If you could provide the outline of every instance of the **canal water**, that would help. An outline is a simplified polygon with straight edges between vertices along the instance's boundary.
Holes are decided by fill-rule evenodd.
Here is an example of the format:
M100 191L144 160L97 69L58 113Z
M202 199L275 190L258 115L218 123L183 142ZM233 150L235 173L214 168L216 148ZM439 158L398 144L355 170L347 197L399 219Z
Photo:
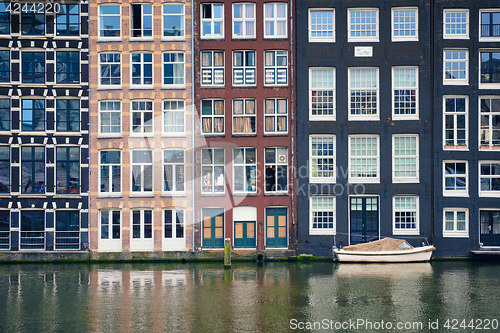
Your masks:
M457 261L439 262L408 264L342 264L326 262L291 263L272 262L256 263L233 263L233 268L224 270L221 263L187 264L41 264L0 265L0 332L295 332L299 331L378 332L438 332L465 331L498 332L500 316L500 265L493 263L478 263Z

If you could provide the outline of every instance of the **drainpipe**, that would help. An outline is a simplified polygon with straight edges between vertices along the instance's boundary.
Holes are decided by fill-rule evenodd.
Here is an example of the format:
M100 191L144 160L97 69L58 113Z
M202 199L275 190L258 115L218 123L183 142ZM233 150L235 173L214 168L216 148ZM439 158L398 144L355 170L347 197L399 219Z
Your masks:
M194 53L195 49L194 42L194 0L191 0L191 78L192 76L191 83L192 83L191 88L192 105L191 108L192 116L191 118L192 122L191 126L192 130L192 253L196 252L195 251L195 213L196 215L195 206L195 167L195 104L194 100L195 96L194 91L195 84L194 67Z
M295 172L294 164L295 166L295 148L294 150L295 140L294 135L295 135L294 108L294 91L295 87L294 80L294 47L293 38L294 34L293 13L294 9L293 6L294 0L290 0L290 48L289 46L290 53L290 81L291 85L290 94L290 106L291 122L294 126L291 126L291 136L290 140L291 146L291 166L290 164L292 180L291 185L292 185L291 192L291 215L292 225L295 225L295 252L297 249L297 238L298 232L297 227L298 227L295 223L295 199L294 192L296 177L294 176Z
M87 44L88 52L88 79L87 86L88 108L88 157L87 155L88 163L88 185L87 183L88 189L87 188L88 197L87 195L88 201L88 215L87 213L88 219L87 225L88 231L87 230L88 238L88 249L90 252L91 239L90 235L91 217L91 208L90 210L91 198L90 182L91 176L91 161L90 150L91 146L90 137L91 130L90 111L90 103L91 99L90 97L91 91L90 86L91 56L90 47L91 49L90 40L90 24L91 20L87 18L87 24L88 46ZM88 7L88 16L90 13L90 7Z

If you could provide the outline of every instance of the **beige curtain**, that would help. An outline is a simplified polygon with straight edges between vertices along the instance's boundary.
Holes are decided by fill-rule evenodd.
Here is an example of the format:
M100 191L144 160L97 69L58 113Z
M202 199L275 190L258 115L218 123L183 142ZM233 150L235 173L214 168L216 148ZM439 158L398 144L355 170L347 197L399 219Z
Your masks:
M246 103L246 108L245 113L248 114L255 114L255 100L247 100Z
M224 114L223 101L214 101L214 115L222 115Z
M224 118L216 117L218 118L214 118L214 133L221 133L223 132L223 128Z
M210 62L211 54L212 53L206 52L204 53L202 53L202 66L206 67L207 66L211 66Z
M239 115L243 114L243 102L240 100L235 100L233 103L233 114Z
M202 120L202 124L204 134L205 133L210 133L212 132L211 119L210 117L204 117Z
M265 53L265 66L274 66L274 52L270 51Z
M265 127L267 132L270 132L275 131L275 126L274 122L275 118L273 117L266 117L265 120Z
M266 100L265 103L265 113L268 114L274 114L274 104L275 106L274 100Z
M278 117L278 131L286 131L287 129L287 124L286 117Z
M223 66L223 53L221 52L214 52L214 66Z

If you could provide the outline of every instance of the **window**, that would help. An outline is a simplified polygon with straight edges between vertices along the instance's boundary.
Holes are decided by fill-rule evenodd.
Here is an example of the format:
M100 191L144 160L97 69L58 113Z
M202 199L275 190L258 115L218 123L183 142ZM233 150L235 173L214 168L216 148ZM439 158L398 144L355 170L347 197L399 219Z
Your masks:
M479 161L480 177L480 190L479 192L480 196L489 196L498 197L500 190L500 162L496 161L488 162L483 162Z
M444 184L443 193L444 196L468 196L468 161L443 161L443 180Z
M479 115L480 119L480 145L482 148L491 147L500 147L500 98L492 98L482 97L479 99L480 103L480 111Z
M309 42L335 42L335 13L334 9L309 9Z
M355 183L372 182L379 182L380 176L379 153L379 136L349 136L349 182Z
M468 237L468 220L469 214L468 209L462 208L444 208L443 211L443 237Z
M468 50L444 50L444 67L443 71L444 75L443 80L443 84L468 84Z
M202 51L201 54L201 73L202 79L201 86L214 85L224 85L224 51Z
M41 194L45 193L45 148L37 146L23 146L21 149L21 194Z
M80 25L79 4L60 4L60 10L56 16L56 36L79 36Z
M138 134L153 135L153 101L132 101L131 105L132 127L132 134Z
M0 82L2 83L6 83L10 82L10 71L11 73L10 66L10 50L0 50Z
M287 3L264 3L264 38L287 38Z
M265 148L265 192L288 192L288 155L287 148Z
M163 191L171 193L176 192L185 192L185 151L180 149L168 149L163 151L163 179L164 184L163 187Z
M310 100L309 120L335 120L336 115L335 104L335 68L309 68L309 96Z
M256 148L233 148L233 162L234 184L234 192L255 193L257 192L256 181L257 183L257 175L256 170L257 166L256 157Z
M233 38L255 38L256 35L255 30L255 10L256 8L254 3L241 3L237 4L233 4L233 22L232 20L233 28Z
M79 210L65 210L63 211L56 211L55 215L56 221L55 225L54 250L80 250L80 229Z
M224 100L202 100L202 134L224 134Z
M455 97L449 96L444 96L444 122L443 120L444 127L444 149L455 148L468 148L468 96L459 96Z
M378 9L373 8L361 9L355 8L357 9L348 9L348 42L354 42L359 41L368 42L366 41L378 42L379 40Z
M166 53L163 53L163 85L166 86L172 87L176 86L180 87L184 87L185 83L185 60L184 53L180 52L170 52Z
M57 51L56 54L56 84L80 84L80 53L77 51Z
M121 167L122 163L121 156L121 151L117 150L107 150L103 151L100 151L99 164L100 162L100 179L99 192L109 194L117 193L121 193Z
M22 124L21 131L45 131L45 100L41 99L25 99L21 100L22 110L21 120Z
M287 133L287 116L288 118L287 109L287 99L276 98L272 99L264 99L265 109L265 134L276 134Z
M99 134L108 135L121 135L121 101L105 100L107 101L100 101L99 104Z
M320 182L318 183L332 182L336 182L336 175L335 136L327 135L323 136L309 136L310 148L310 182Z
M56 132L80 132L80 100L76 99L56 99Z
M349 120L354 120L358 119L363 120L379 120L379 100L378 96L379 92L379 73L378 68L349 68L349 85L350 107Z
M336 200L334 196L320 196L316 197L310 197L310 220L309 235L336 235L336 213L335 208Z
M202 149L202 193L225 193L225 183L224 179L225 175L224 170L225 161L224 154L224 149L212 148L208 148L206 149Z
M233 85L256 85L256 66L255 51L233 51Z
M419 182L419 139L418 135L393 135L393 182Z
M99 55L100 63L100 82L99 80L101 86L112 86L121 87L121 53L104 53Z
M224 208L202 208L202 248L224 248Z
M179 39L184 38L185 34L185 9L184 4L162 4L163 16L163 32L162 36L171 39Z
M121 5L109 5L99 5L99 38L121 38Z
M496 9L493 10L489 9L487 10L480 10L480 26L481 30L480 35L480 40L499 40L500 36L500 10Z
M5 2L0 2L0 34L10 34L10 24L11 20L10 18L10 14L7 10L7 7L12 4Z
M201 3L201 38L224 38L224 4L219 4Z
M480 51L480 59L481 63L480 68L480 79L479 88L500 88L500 50L498 51L492 51L488 52L484 51Z
M418 8L392 8L392 42L403 41L418 41Z
M185 100L164 100L163 103L163 134L174 135L179 135L185 133Z
M4 209L0 210L0 249L3 250L10 250L10 244L11 244L10 240L11 236L10 217L10 210L8 209Z
M80 193L80 151L79 147L56 147L56 180L57 194L75 194Z
M19 240L19 246L20 250L28 249L41 250L45 249L45 210L21 210L21 220Z
M153 5L149 4L131 4L131 38L137 38L141 37L146 38L153 36Z
M153 83L153 53L131 53L131 68L132 66L131 75L131 85L134 86L136 85L141 87L150 86L152 87Z
M175 238L185 238L184 232L185 228L184 229L185 223L184 219L185 217L185 211L181 209L165 209L164 212L164 238L170 239Z
M153 236L153 210L149 209L143 209L137 210L133 209L135 210L131 210L132 218L131 217L132 222L130 248L131 251L151 251L154 249Z
M153 150L133 150L132 153L132 160L131 162L132 170L131 174L132 178L132 193L153 193Z
M0 193L9 193L10 191L10 147L8 146L2 145L4 146L0 146Z
M444 18L443 39L459 39L463 38L467 39L469 34L469 9L443 9Z
M35 10L33 11L21 10L21 35L45 35L45 15L42 11L42 14Z
M288 52L285 50L276 50L274 51L264 51L265 57L265 65L264 69L265 73L265 86L280 85L288 85Z
M28 52L22 51L22 83L38 83L45 84L45 52Z
M418 119L418 67L393 67L393 79L392 83L393 87L393 115L394 119Z
M106 240L117 239L121 239L121 230L120 226L121 222L121 212L118 210L101 210L100 213L101 220L100 218L101 225L100 232L100 239Z
M6 98L0 98L0 131L9 131L11 122L10 119L10 99Z
M393 233L397 235L406 234L419 234L419 203L418 196L394 196L393 199L394 222L394 226Z
M233 102L233 129L232 127L233 134L256 134L256 99L234 99Z

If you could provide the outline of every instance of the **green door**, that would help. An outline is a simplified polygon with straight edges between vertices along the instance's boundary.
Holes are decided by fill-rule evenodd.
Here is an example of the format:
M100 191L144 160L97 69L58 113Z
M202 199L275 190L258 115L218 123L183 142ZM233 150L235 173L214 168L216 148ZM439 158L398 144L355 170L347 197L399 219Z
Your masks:
M287 219L287 208L266 208L266 248L287 248L287 236L288 232Z
M480 242L485 246L500 246L500 211L494 211L484 210L480 212Z
M256 243L255 230L256 222L254 221L234 221L234 248L256 248Z
M224 210L221 208L210 208L208 209L203 209L203 231L202 248L224 248Z
M378 221L379 217L378 206L378 197L350 197L350 244L355 244L372 241L378 239Z

